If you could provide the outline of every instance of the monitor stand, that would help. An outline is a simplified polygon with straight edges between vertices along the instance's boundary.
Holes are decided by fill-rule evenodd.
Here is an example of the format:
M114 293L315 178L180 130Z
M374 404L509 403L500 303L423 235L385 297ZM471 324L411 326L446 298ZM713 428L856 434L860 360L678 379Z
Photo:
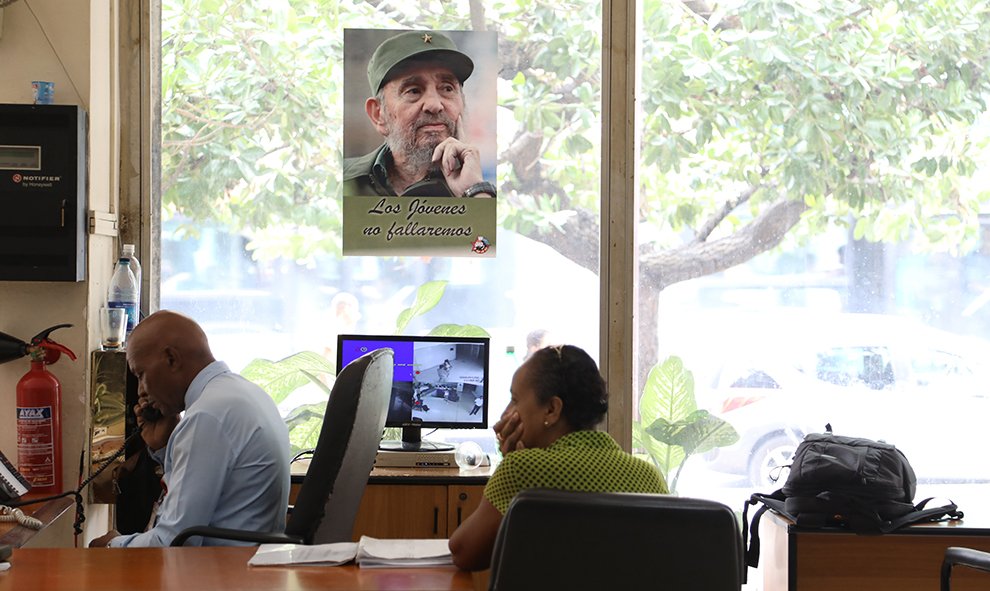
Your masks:
M450 451L454 449L454 445L450 444L427 441L421 439L421 427L402 427L402 441L381 441L379 445L379 450L388 451L402 451L419 452L442 451Z

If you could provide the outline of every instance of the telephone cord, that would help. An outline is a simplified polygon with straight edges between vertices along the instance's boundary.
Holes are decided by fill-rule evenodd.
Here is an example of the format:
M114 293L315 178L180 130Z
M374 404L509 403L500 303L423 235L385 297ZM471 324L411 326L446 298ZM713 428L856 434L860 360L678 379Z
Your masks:
M9 507L4 505L0 505L0 522L15 522L22 526L35 530L39 530L43 527L43 523L36 518L25 515L21 509L14 507Z
M128 437L117 451L107 459L86 479L74 490L61 493L56 495L10 503L13 507L17 507L44 502L72 495L75 501L75 517L73 527L76 535L82 534L82 524L85 520L83 499L81 493L83 488L109 467L118 458L125 453L128 443L141 434L142 429L138 429ZM27 516L23 518L39 523L38 527L28 526L40 530L41 522L36 519ZM0 521L14 521L9 518L5 519L0 514Z

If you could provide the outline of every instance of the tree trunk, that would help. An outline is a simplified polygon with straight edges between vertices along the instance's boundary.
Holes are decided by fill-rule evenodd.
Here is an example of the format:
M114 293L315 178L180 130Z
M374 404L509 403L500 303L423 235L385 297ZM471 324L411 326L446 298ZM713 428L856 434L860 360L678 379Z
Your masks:
M638 314L636 348L636 359L634 363L633 390L634 394L633 398L634 418L638 418L638 402L650 370L659 360L659 336L661 328L659 324L659 303L660 289L649 285L641 284L639 290Z

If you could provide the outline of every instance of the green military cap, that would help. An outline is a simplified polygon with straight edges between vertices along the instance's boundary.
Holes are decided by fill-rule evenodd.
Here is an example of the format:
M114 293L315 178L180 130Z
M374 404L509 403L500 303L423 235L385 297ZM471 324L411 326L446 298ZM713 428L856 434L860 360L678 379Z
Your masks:
M402 63L410 59L434 59L442 63L450 69L462 84L473 72L474 65L472 60L458 49L452 40L444 34L433 31L409 31L394 36L381 43L375 51L368 65L368 76L372 94L377 94L384 83L388 81Z

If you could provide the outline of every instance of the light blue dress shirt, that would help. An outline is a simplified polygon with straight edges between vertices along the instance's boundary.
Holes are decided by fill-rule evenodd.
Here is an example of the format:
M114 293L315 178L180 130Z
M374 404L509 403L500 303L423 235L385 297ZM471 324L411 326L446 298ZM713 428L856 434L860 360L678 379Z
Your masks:
M189 386L185 396L186 410L164 449L152 454L164 467L163 484L167 491L160 505L156 524L146 532L115 537L110 542L111 547L167 546L178 533L187 527L201 525L265 532L284 532L290 482L289 468L290 452L287 429L273 401L261 388L230 370L224 362L215 361L200 372ZM194 537L186 545L244 545L234 541Z

